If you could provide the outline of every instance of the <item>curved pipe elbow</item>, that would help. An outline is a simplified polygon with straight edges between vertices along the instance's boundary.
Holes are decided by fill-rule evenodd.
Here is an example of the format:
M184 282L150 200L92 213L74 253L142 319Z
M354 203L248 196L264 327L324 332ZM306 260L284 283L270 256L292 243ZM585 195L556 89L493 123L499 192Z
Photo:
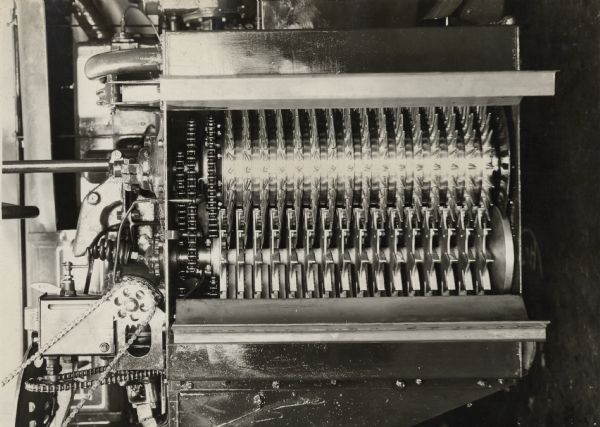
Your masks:
M161 71L162 59L161 51L155 47L149 47L147 48L138 48L134 49L113 51L101 53L93 56L86 62L84 70L88 79L95 79L108 76L110 74L123 74Z

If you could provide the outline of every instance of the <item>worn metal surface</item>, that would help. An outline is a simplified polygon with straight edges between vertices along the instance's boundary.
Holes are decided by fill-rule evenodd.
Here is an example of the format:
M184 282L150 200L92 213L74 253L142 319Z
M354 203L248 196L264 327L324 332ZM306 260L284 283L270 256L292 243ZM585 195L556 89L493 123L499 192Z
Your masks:
M115 351L115 336L113 322L114 311L108 305L95 311L75 327L57 343L49 348L45 355L113 355ZM60 331L97 301L99 297L90 296L64 297L47 296L40 299L40 342L42 346L52 339Z
M218 76L248 74L298 73L348 73L498 71L510 71L518 68L517 27L497 26L493 27L458 27L442 28L438 27L359 31L308 31L208 32L174 32L165 34L163 44L164 63L162 72L167 76Z
M165 77L161 79L161 99L171 106L204 107L235 109L276 108L344 108L359 107L434 106L455 104L468 105L517 105L523 96L553 96L555 72L505 72L464 73L409 73L349 74L297 75L229 77Z
M186 382L171 385L171 426L249 426L254 425L281 426L411 426L434 415L497 391L504 386L495 379L488 381L479 380L442 382L416 381L364 381L312 383L258 382L238 382L223 384Z
M522 298L516 295L495 295L493 296L471 296L391 298L303 299L271 300L265 299L241 300L219 300L185 299L177 300L177 325L194 324L246 324L251 323L276 324L331 323L360 322L364 323L399 322L474 321L479 322L528 320Z
M475 378L480 377L519 378L522 372L520 356L520 343L508 342L486 343L467 342L463 343L394 343L330 344L242 344L170 344L168 380L181 381L199 379L221 380L250 379L286 379L291 380L332 379L391 378Z
M547 322L522 321L518 322L447 322L407 323L360 323L328 324L280 325L250 324L246 325L187 325L181 326L173 325L174 344L197 343L217 344L282 343L355 343L378 342L463 342L544 341Z

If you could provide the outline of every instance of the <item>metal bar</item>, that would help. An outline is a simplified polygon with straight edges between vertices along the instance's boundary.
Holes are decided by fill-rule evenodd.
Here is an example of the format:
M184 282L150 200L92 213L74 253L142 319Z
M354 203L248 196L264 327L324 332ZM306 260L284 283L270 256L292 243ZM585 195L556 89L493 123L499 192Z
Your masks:
M10 323L10 327L0 328L0 341L3 345L2 354L2 363L0 367L0 377L7 375L13 367L22 363L23 351L28 345L23 325L23 308L26 304L24 295L26 287L24 247L24 239L21 239L21 232L25 227L24 221L19 221L19 225L8 221L0 221L0 239L2 248L0 262L3 286L0 304L0 317L5 325ZM19 116L18 95L17 28L13 25L0 25L0 48L3 58L0 64L0 83L2 94L0 129L0 159L18 159L19 145L14 136L20 134L19 120L14 119ZM2 201L20 204L20 185L18 176L0 176ZM0 419L7 420L15 419L14 411L16 404L14 387L5 387L0 389ZM14 22L14 2L9 2L0 7L0 22Z
M187 107L207 107L231 109L276 108L341 108L366 106L373 107L416 106L452 104L475 105L517 105L523 96L550 96L554 94L555 72L550 71L528 72L505 71L500 72L412 73L347 74L337 75L328 74L314 75L293 74L287 75L234 76L214 77L165 77L161 79L161 98L169 105Z
M528 320L527 314L522 298L517 295L495 295L489 296L411 297L308 299L289 299L267 300L260 299L244 300L204 300L200 299L176 300L177 325L242 324L316 324L343 323L350 320L354 323L417 323L445 321L462 322L522 321Z
M46 159L51 158L51 139L48 64L48 57L46 33L45 1L41 0L17 0L16 5L18 29L19 63L22 119L23 125L23 158L30 159ZM40 210L40 215L34 220L27 222L26 229L27 234L34 232L51 232L56 231L56 210L54 192L54 180L39 176L27 175L25 179L25 202L21 205L36 205ZM28 259L30 249L27 245Z
M437 322L415 323L339 324L267 325L263 324L237 325L173 325L174 344L206 344L303 343L412 342L497 342L544 341L546 336L545 329L548 322L532 321L522 321L518 322Z
M104 172L108 171L109 162L105 160L89 159L84 159L80 160L37 160L15 161L6 161L2 163L2 174L23 173L68 173L91 172Z
M21 206L2 202L2 219L17 219L34 218L39 215L39 209L35 206Z

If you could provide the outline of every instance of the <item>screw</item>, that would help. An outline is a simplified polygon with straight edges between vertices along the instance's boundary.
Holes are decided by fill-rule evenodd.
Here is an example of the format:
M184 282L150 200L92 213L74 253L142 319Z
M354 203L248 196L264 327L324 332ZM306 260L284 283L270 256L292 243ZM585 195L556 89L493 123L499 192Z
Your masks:
M186 381L181 383L181 387L182 389L186 389L188 390L192 389L194 385L193 382L189 381Z
M396 383L395 383L398 388L402 389L406 387L406 385L403 381L399 380L397 380Z
M334 379L333 379L330 381L331 385L336 385L337 383L338 382Z
M104 342L102 343L101 343L99 347L101 352L104 353L108 352L110 348L110 345L108 343Z
M95 205L99 203L100 199L100 195L96 192L92 192L88 195L87 199L88 203L92 204L90 205Z
M280 388L280 384L279 381L273 381L272 384L272 388L274 389L278 389Z
M487 385L486 381L483 380L479 380L477 383L478 386L482 387L486 387Z
M261 407L263 406L265 402L265 398L263 394L261 393L254 395L253 400L254 404Z
M415 382L416 385L422 385L423 382L422 379L416 379Z

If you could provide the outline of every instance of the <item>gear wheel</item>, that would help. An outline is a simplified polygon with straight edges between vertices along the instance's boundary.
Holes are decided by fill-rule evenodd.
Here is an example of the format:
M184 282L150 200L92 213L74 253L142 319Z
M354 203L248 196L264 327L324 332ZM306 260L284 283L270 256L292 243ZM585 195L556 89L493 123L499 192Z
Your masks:
M112 301L116 311L116 317L125 321L133 325L138 325L156 305L160 298L160 294L156 291L148 281L137 277L129 276L124 276L121 280L122 286L113 294Z
M197 153L196 145L197 139L197 125L195 119L190 119L187 123L186 148L186 197L192 201L187 204L186 210L187 236L187 256L186 273L194 276L197 272L197 243L198 229L197 225L198 217L197 203L196 200L198 196Z
M215 118L210 114L207 119L206 130L206 142L205 142L207 161L207 203L208 225L208 238L214 238L218 237L218 212L217 195L218 191L217 186L217 164L216 129Z
M39 366L36 364L29 365L23 372L20 379L20 389L18 394L16 420L18 425L24 425L49 426L54 418L56 411L56 396L48 394L41 395L36 393L28 387L28 381L24 381L24 378L29 378L46 373L46 363L44 359ZM38 345L35 341L29 349L27 353L28 357L35 355L38 350Z

